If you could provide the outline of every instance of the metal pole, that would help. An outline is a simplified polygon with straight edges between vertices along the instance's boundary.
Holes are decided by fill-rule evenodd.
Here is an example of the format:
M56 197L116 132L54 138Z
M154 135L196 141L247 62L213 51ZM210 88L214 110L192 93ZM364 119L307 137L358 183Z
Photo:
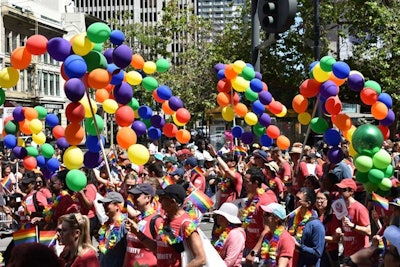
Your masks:
M257 10L258 0L252 0L251 15L251 49L252 63L254 67L254 70L260 72L260 51L258 47L259 46L260 38L260 23Z
M314 0L314 52L315 60L320 60L320 30L319 11L319 0Z

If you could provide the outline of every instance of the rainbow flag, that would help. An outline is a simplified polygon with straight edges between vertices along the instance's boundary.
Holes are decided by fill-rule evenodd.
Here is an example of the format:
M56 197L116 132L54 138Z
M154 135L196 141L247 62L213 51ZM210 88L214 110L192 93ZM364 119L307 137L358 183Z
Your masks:
M169 185L175 184L175 180L170 176L169 175L165 175L163 178L162 183L161 181L161 186L163 189L167 187Z
M201 167L197 166L191 170L193 171L191 172L194 172L198 174L203 175L204 173L204 172Z
M110 151L108 155L110 164L112 165L116 165L117 163L117 159L115 153L112 151Z
M10 176L8 176L1 181L1 184L4 188L8 189L9 187L12 183Z
M37 241L37 231L36 227L31 228L15 231L13 234L13 239L15 243L15 246L26 243L36 243Z
M247 156L247 151L244 147L240 146L236 146L234 149L234 154L238 156Z
M192 203L195 206L203 213L207 212L213 205L214 204L210 197L208 197L205 193L198 189L194 189L186 199L187 201Z
M40 243L45 245L49 247L54 246L56 243L56 238L57 232L55 231L40 231L39 234L39 241Z
M126 200L126 204L132 207L134 206L134 201L131 195L129 193L128 196Z
M389 201L383 197L373 192L372 193L372 204L375 206L383 208L384 210L388 210L389 208Z

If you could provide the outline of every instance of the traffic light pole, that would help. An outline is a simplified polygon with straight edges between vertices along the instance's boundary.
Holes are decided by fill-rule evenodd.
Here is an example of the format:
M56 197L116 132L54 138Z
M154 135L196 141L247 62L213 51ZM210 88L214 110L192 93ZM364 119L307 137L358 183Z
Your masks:
M260 37L260 21L258 16L258 12L257 8L258 4L258 0L252 0L251 15L251 49L252 63L254 67L254 70L260 72L260 51L259 47Z

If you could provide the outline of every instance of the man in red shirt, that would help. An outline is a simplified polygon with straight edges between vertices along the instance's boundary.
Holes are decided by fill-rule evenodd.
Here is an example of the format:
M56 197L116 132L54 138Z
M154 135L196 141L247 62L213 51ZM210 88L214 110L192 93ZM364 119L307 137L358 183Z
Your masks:
M194 186L195 187L199 189L203 192L205 192L206 186L206 180L203 174L203 170L201 168L198 164L197 158L193 156L187 159L184 164L184 167L186 171L190 171L190 175L189 180Z

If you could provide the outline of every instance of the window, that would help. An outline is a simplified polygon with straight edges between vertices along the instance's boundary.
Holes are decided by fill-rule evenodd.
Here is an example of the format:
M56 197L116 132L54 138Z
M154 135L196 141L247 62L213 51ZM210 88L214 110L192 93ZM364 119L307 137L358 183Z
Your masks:
M56 92L56 96L61 96L60 89L60 77L61 76L57 75L55 77L55 86L56 86L55 88Z
M48 82L48 78L49 74L47 73L43 73L43 91L44 95L48 95L49 93Z
M5 50L6 54L10 54L12 52L11 49L11 34L12 34L10 30L6 29L5 32L5 38L6 36L5 45Z
M55 78L54 75L55 77L54 73L50 73L52 74L49 74L50 78L49 85L49 93L52 97L54 94L54 88L55 84L54 79Z

